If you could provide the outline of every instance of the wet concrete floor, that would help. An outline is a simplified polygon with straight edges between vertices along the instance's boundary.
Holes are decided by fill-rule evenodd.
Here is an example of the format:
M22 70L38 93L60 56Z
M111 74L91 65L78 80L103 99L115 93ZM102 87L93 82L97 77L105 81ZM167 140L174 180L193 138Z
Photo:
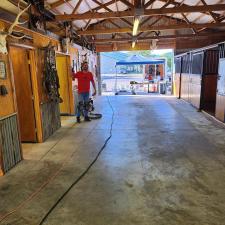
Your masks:
M115 112L112 138L98 160L84 178L77 184L71 190L52 212L43 224L54 225L208 225L225 225L225 131L224 127L210 120L186 103L171 97L145 96L110 96L112 97L100 97L95 101L97 110L103 114L103 119L89 122L76 124L74 117L64 118L62 128L43 144L24 144L24 154L25 160L0 179L0 224L9 225L38 225L46 213L59 198L90 164L109 135L112 112L108 99L111 103Z

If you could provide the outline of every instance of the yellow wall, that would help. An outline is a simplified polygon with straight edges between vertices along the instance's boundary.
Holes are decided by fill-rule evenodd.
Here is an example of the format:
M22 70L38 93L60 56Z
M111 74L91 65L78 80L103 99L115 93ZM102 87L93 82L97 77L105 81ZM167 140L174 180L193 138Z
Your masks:
M58 76L59 76L60 90L59 88L60 95L64 102L60 103L60 112L64 114L70 114L70 95L71 97L70 90L71 90L70 86L72 86L72 82L69 80L68 71L68 61L70 65L69 58L68 56L62 56L60 55L56 57L56 61Z

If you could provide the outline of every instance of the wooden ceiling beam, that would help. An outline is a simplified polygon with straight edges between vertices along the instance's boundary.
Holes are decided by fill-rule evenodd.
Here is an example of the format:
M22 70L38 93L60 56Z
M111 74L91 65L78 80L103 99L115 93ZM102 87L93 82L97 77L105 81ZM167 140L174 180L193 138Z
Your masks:
M162 15L167 14L180 13L184 13L212 11L224 11L225 9L225 4L216 4L214 5L210 5L190 6L182 6L170 8L150 9L145 9L143 15L144 16ZM82 14L73 14L75 13L68 15L56 15L56 20L64 20L69 21L67 20L72 20L95 19L118 18L125 17L134 17L134 10L128 10L130 11L111 12L99 13L93 12L89 12Z
M191 23L188 19L186 15L183 13L182 14L182 15L187 24L191 25ZM196 34L198 32L193 28L191 28L194 34Z
M211 33L207 32L207 33L187 34L183 34L171 35L157 36L145 37L141 37L137 40L139 41L156 40L160 40L177 39L191 38L195 39L201 37L214 37L218 36L225 37L225 32ZM119 38L115 39L97 39L91 42L95 44L108 43L119 43L128 42L132 42L132 40L128 38Z
M100 6L102 8L103 8L109 12L113 12L111 9L106 6L104 5L106 4L100 3L100 2L96 0L91 0ZM120 18L121 20L130 26L132 26L132 24L130 22L123 18Z
M152 26L158 22L164 17L162 15L158 17L154 22L149 25L150 26ZM141 22L140 27L141 27L147 22L148 22L151 17L152 16L148 17L147 16L147 20L146 18L145 20ZM151 32L145 32L147 33L141 32L136 36L139 37L140 37L143 33L145 37L146 36ZM160 8L165 8L170 4L171 0L167 0L169 1L164 5Z
M75 14L79 7L82 2L82 0L79 0L73 10L72 14ZM90 19L92 18L87 18Z
M109 22L115 26L115 27L120 28L122 28L112 20L110 19L106 21L108 21ZM132 35L130 33L126 33L127 35L131 37ZM117 33L118 36L121 36L125 34L123 33L124 34L119 34Z
M109 6L115 3L116 2L120 1L118 0L112 0L106 3L104 3L104 6ZM98 6L92 9L93 12L94 10L94 12L99 10L103 8L100 6Z
M134 8L134 5L129 2L130 1L125 0L121 0L119 1L125 4L125 5L132 9Z
M154 0L149 0L144 6L145 10L146 9L156 1Z
M210 11L208 12L214 20L216 22L218 22L218 20L216 16ZM203 4L203 5L207 6L207 2L206 4L205 0L201 0L201 1Z
M50 8L53 9L61 5L70 1L72 0L59 0L55 2L51 4L50 3Z
M141 42L143 43L136 43L135 48L132 48L130 43L126 43L118 44L116 50L117 51L130 51L145 50L149 50L150 46L150 42L145 42L147 43ZM159 43L158 41L157 45L158 49L171 49L176 48L176 43L174 42L165 42ZM115 51L112 46L113 45L96 45L96 51L99 52L110 52Z
M195 29L208 28L223 27L225 26L225 22L221 22L223 23L213 23L195 24L187 24L181 23L183 24L164 25L157 25L149 27L143 27L139 28L139 32L143 32L165 30L170 30L189 29ZM89 35L102 34L121 33L127 33L132 32L132 28L118 28L114 29L98 29L83 31L78 31L76 32L80 35Z
M170 3L175 6L179 6L183 5L184 6L189 6L186 4L184 4L184 0L181 2L176 2ZM224 0L220 0L220 1L215 4L218 4L225 3L222 1ZM209 14L206 10L205 12L201 12L204 14L208 15ZM160 0L158 1L165 2L165 4L168 0ZM197 2L196 6L200 4L201 2L201 0ZM211 13L214 14L215 16L219 15L213 12Z
M163 17L162 14L160 17L156 18L157 19L148 26L152 26L160 21ZM139 37L145 32L141 32L136 36ZM144 20L142 24L141 22L141 27L145 22Z

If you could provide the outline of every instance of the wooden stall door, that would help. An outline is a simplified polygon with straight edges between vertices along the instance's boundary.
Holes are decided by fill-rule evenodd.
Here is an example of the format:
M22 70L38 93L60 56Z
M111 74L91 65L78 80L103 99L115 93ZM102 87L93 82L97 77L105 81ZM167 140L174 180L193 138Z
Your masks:
M216 106L216 118L222 121L223 122L225 122L225 58L221 58L219 62L219 72L217 85L217 89Z
M29 65L29 60L28 56L29 54L28 50L22 48L16 47L10 47L10 58L11 58L14 77L16 93L16 97L18 113L19 117L19 122L21 137L22 142L36 142L37 140L36 132L35 115L33 97L33 93L31 79L31 75Z
M70 92L69 83L70 81L68 77L68 57L66 56L57 56L56 58L56 62L57 70L59 78L60 88L59 90L61 98L63 99L63 103L60 104L60 113L63 114L70 114ZM71 84L72 86L72 83Z
M177 98L180 98L181 84L181 75L179 73L175 73L174 78L174 93Z

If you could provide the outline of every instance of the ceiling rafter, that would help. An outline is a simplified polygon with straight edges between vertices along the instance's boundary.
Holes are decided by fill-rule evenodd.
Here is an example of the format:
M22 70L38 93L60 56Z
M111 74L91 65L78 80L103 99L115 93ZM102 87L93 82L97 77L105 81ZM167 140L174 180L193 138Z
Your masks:
M134 8L134 5L129 2L130 1L125 0L121 0L119 1L125 4L125 5L132 9Z
M162 25L158 25L149 27L143 27L139 29L141 33L142 32L145 32L159 30L171 30L188 29L192 29L190 28L198 29L207 27L208 28L225 27L225 22L220 22L222 23L213 23L195 24L187 24L181 23L183 24ZM103 34L120 33L125 33L132 32L132 29L130 28L118 28L114 29L98 29L83 31L77 31L78 34L83 35Z
M187 38L191 38L208 37L214 37L218 36L225 37L225 32L221 32L215 33L217 34L210 32L212 33L208 32L206 33L188 34L183 34L169 35L165 35L156 37L156 36L145 37L141 37L139 40L140 41L153 40L157 40L155 39L161 40L166 39L166 40L170 39ZM132 41L128 38L118 38L116 39L102 39L92 40L91 42L96 44L101 43L114 43L126 42L130 42Z
M82 2L82 0L79 0L73 10L71 14L75 14L79 7Z
M157 19L155 20L157 21L155 21L148 26L152 26L158 22L164 17L162 16L161 16ZM141 28L146 22L148 22L151 17L152 16L149 17L143 21L140 25ZM165 8L169 5L172 0L169 0L165 5L160 8ZM138 34L138 38L139 37L144 33L142 32ZM149 31L147 34L145 32L145 36L149 35Z
M204 6L206 5L194 6L182 6L170 8L156 9L148 9L144 10L143 16L155 15L159 15L175 13L184 13L212 11L224 11L225 9L225 4L216 4L214 5L210 5ZM114 18L127 17L133 17L134 15L134 10L130 10L126 11L114 12L96 13L90 12L82 14L61 15L56 15L56 20L80 20L93 18L98 19Z
M112 10L103 4L101 3L97 0L91 0L103 8L107 11L110 12L114 12ZM132 24L130 22L123 18L118 18L130 26L132 26Z
M148 40L159 39L162 43L162 39L183 38L189 38L202 36L206 40L207 36L211 37L218 34L209 29L214 28L225 27L225 22L221 21L225 19L224 15L225 7L225 0L217 0L213 3L205 0L198 0L194 3L198 5L192 4L185 0L107 0L87 0L89 3L91 1L97 4L93 7L85 8L84 13L80 13L78 3L86 2L86 0L75 0L76 6L70 11L75 13L69 14L68 10L66 15L55 15L57 19L53 22L74 21L81 20L86 21L86 25L81 22L75 22L83 30L78 30L78 34L91 41L95 40L98 44L104 39L108 42L115 39L115 43L120 40L124 40L127 42L131 42L132 30L133 25L131 20L126 18L134 18L136 8L140 8L140 2L144 12L139 27L139 33L137 36L137 40ZM70 2L71 0L55 0L55 3L49 4L53 11L52 4L60 4L58 5L65 4L66 9L70 10L66 5L71 6ZM186 36L185 32L176 32L176 30L183 30L181 29L192 30L193 33L188 32ZM160 8L154 4L156 1L164 3L162 7ZM161 32L162 36L156 36L159 34L153 34L153 31L160 31L165 31ZM201 14L197 17L199 21L195 20L194 12ZM219 33L225 37L225 33ZM204 32L200 32L206 29L208 30ZM114 8L110 8L112 4ZM76 7L78 8L74 11Z
M181 2L176 2L170 3L177 6L179 6L183 5L184 6L189 6L186 4L184 4L184 0ZM225 1L221 0L220 1L215 4L225 3L223 2ZM208 15L209 13L207 11L205 12L202 11L201 13L206 14ZM196 6L200 4L201 2L201 0L199 0L197 4L196 5ZM167 0L158 0L162 2L167 2ZM213 15L217 16L219 15L213 12L212 13ZM213 9L212 11L214 11Z
M150 0L150 1L145 4L144 5L145 10L146 9L156 1L154 0Z
M115 27L120 28L122 28L120 26L110 19L107 21L109 22L115 26ZM118 33L115 35L121 36L125 35L124 34L124 33L122 34L118 34ZM127 33L126 33L125 34L127 35L131 36L131 34Z
M202 14L194 20L193 23L197 22L200 18L204 17L204 14ZM220 21L224 20L224 16L221 17L221 14L219 17L221 18L216 19L219 21L217 22L222 22ZM208 28L203 28L199 30L197 31L200 32L201 32L207 29ZM216 3L219 4L224 2L224 0L220 0ZM211 19L213 20L209 21L213 23L214 21L214 19ZM198 2L200 3L201 1L201 0Z
M144 36L145 37L149 35L152 31L150 32L143 32L139 33L138 38L141 36ZM160 17L155 20L155 21L150 24L150 26L152 26L160 21L163 17L164 16L160 16Z
M96 0L91 0L94 2L99 5L99 6L103 8L107 11L112 12L112 10L106 6L104 5L106 4L101 3ZM118 28L122 28L110 19L106 20L108 21L112 24ZM130 26L132 26L132 24L130 22L123 18L120 18L121 20ZM131 37L132 35L129 33L126 34ZM124 36L120 34L119 36Z
M187 24L191 25L191 23L188 19L186 15L183 13L182 14L182 15ZM195 35L197 32L197 31L193 28L190 29L192 30Z
M115 2L117 13L119 11L118 2L115 0Z
M215 22L218 22L218 20L216 16L215 17L215 13L214 15L211 11L207 12L209 13ZM201 0L202 3L204 3L202 4L206 6L208 4L204 1L206 0Z
M72 1L70 0L59 0L55 2L50 4L51 9L53 9L66 3Z

